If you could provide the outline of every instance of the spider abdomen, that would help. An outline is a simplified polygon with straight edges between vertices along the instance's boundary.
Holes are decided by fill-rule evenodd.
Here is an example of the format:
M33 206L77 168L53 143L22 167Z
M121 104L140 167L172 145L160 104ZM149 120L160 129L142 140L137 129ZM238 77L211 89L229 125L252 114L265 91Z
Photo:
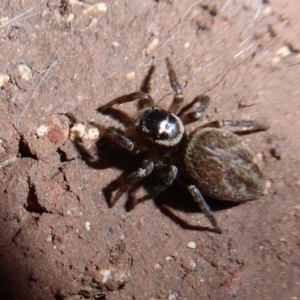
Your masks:
M205 195L219 200L240 201L244 201L254 199L258 197L263 193L264 187L263 175L255 155L249 146L239 137L233 133L225 130L212 128L197 128L189 137L184 156L185 170L187 175L190 179L199 189Z

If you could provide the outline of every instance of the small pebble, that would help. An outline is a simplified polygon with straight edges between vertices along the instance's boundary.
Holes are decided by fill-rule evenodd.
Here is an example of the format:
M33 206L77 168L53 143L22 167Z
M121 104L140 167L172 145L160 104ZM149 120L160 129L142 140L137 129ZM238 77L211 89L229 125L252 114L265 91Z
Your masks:
M277 56L285 57L291 54L291 51L289 47L287 46L285 46L281 48L276 52L276 56Z
M71 141L75 141L76 139L85 137L86 135L85 125L79 123L77 124L76 124L71 128L70 133L70 139Z
M100 136L100 133L98 129L96 128L90 128L88 131L87 135L87 139L92 140L98 140Z
M75 19L75 14L73 13L69 13L66 19L66 23L69 24Z
M270 180L266 180L265 185L265 186L268 190L270 188L272 183L271 182Z
M94 5L94 8L97 10L101 12L106 12L107 10L107 5L105 3L101 2L99 3Z
M84 13L90 13L103 12L103 13L107 11L107 5L105 3L101 2L90 6L86 9L85 9Z
M89 230L90 232L90 223L88 220L85 224L85 226L88 232Z
M269 15L273 12L273 10L271 6L269 5L267 5L263 10L263 14L264 16Z
M191 260L190 259L189 265L193 270L196 266L196 265L195 261Z
M159 263L155 263L154 265L154 269L161 269L162 267Z
M135 77L135 72L133 71L127 74L126 75L125 77L127 81L132 81Z
M19 71L20 74L22 79L28 81L32 78L32 71L30 67L24 64L20 64L18 67Z
M272 63L273 65L279 63L281 60L281 58L277 56L276 56L272 59Z
M187 49L190 47L190 42L186 42L184 45L184 48Z
M197 246L196 242L194 241L190 241L187 245L187 247L191 249L195 249Z
M109 278L111 274L111 272L108 268L107 270L101 270L100 272L103 277L102 282L105 283Z
M0 88L1 88L6 84L9 82L10 78L10 76L6 74L0 74Z
M154 38L147 48L146 47L145 54L147 55L151 52L158 46L159 42L159 38Z
M116 48L117 48L121 45L117 42L115 41L111 44Z
M47 132L48 128L47 126L43 125L41 125L37 130L37 134L40 138L42 136Z

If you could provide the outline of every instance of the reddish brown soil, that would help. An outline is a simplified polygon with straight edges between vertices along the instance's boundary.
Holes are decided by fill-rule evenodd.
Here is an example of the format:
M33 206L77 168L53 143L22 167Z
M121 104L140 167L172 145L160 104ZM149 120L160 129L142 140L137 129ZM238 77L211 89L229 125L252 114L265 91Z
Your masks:
M0 299L285 299L300 300L300 134L300 91L299 87L300 65L300 41L299 0L246 1L138 0L107 1L107 12L101 12L91 8L96 1L81 2L62 0L2 0L0 4L0 72L1 78L0 163ZM105 196L105 187L122 173L134 170L140 161L109 145L99 155L99 168L89 166L69 139L70 120L63 114L70 113L87 126L90 119L102 124L113 124L107 116L97 114L96 108L115 97L138 89L151 64L156 64L151 96L165 108L172 99L165 62L166 55L172 59L187 102L198 94L206 93L212 98L205 121L220 119L254 119L269 125L269 131L244 136L258 154L269 187L268 193L257 200L233 207L212 203L217 218L224 232L220 235L204 230L210 224L198 210L185 190L175 185L157 199L140 204L131 213L125 210L125 194L114 208L109 208ZM137 109L134 103L123 106L124 110ZM136 72L132 80L125 77L129 72ZM188 242L195 242L195 248L187 248ZM152 43L158 38L158 46ZM162 203L171 209L171 214Z

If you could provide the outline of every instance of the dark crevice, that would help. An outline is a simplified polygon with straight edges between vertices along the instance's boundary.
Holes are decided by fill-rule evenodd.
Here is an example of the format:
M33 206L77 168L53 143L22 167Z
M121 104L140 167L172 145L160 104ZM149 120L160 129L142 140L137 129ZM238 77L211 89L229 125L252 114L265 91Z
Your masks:
M30 148L27 141L21 136L19 143L19 152L22 158L27 157L37 160L37 157L35 153L31 152Z
M27 278L27 281L28 283L33 282L37 282L38 281L35 274L31 273L30 273Z
M22 229L19 229L15 234L12 239L12 243L16 245L17 245L16 239L19 234L21 233Z
M66 175L64 171L63 167L64 166L60 167L59 166L58 171L61 172L63 178L63 182L62 187L65 191L69 192L70 190L70 186L67 179Z
M59 149L57 149L57 152L60 158L60 160L62 163L67 162L69 161L67 157L67 155L63 150Z
M56 292L58 293L55 293L54 298L56 300L62 300L66 297L60 292Z
M42 214L48 211L38 203L38 198L36 193L36 189L34 185L33 184L29 182L29 190L27 198L27 205L25 205L25 208L28 212Z

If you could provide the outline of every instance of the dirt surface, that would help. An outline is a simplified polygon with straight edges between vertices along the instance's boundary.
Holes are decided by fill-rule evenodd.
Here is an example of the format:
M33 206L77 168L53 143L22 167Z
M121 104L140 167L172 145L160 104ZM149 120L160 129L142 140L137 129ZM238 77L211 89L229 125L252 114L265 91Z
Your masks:
M95 7L96 1L56 0L2 0L0 4L0 109L1 113L0 124L0 299L7 299L300 299L300 151L300 90L299 86L300 66L299 0L191 1L111 0ZM91 120L106 125L116 125L109 117L97 113L97 108L115 97L138 90L151 65L156 64L151 95L163 107L167 107L174 95L168 81L165 60L167 56L172 60L187 102L203 92L212 98L204 122L221 119L251 119L270 125L269 131L243 136L257 153L264 171L268 192L258 200L235 206L211 202L216 217L224 232L218 235L205 229L210 225L183 187L175 185L156 199L139 204L131 213L126 210L126 195L111 209L107 203L106 187L123 173L136 170L141 159L100 140L98 147L99 165L91 167L69 139L71 120L65 115L70 112L89 130ZM136 103L123 105L124 110L132 114L137 111ZM196 127L195 123L187 127L188 132Z

